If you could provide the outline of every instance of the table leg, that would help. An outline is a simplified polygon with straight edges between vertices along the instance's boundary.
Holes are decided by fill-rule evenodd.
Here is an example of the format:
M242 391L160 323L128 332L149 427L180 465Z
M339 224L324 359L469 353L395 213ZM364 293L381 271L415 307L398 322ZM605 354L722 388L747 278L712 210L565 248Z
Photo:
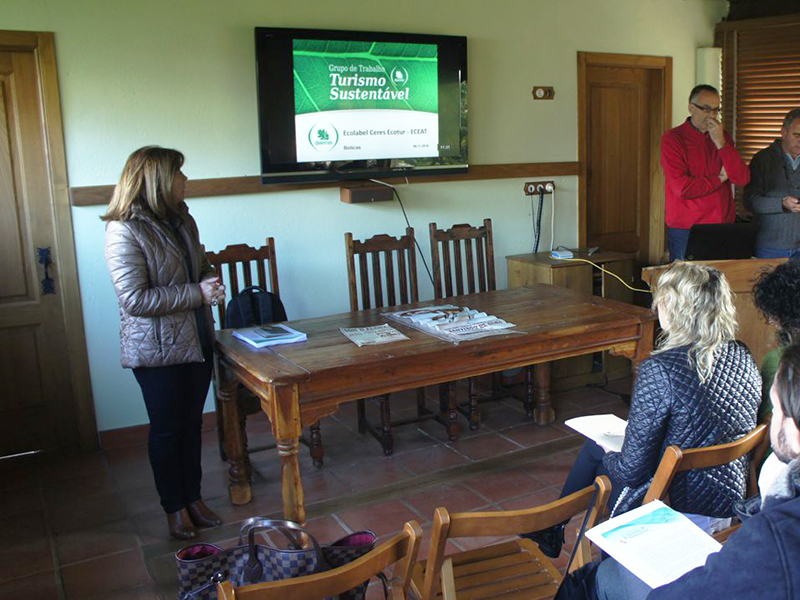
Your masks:
M322 443L320 425L319 421L309 427L310 433L310 440L311 444L310 448L310 452L313 461L313 465L317 468L322 468L324 463L324 448Z
M456 383L454 380L445 384L447 387L447 412L446 427L450 442L458 441L459 436L459 428L457 420L457 406Z
M300 400L296 386L276 386L272 391L273 407L273 412L271 421L281 463L281 477L283 508L284 518L301 524L305 522L306 515L302 482L299 464L299 448L302 431L300 415Z
M550 399L551 371L551 363L542 363L535 366L535 394L536 406L534 412L534 420L537 425L547 425L555 421L555 414Z
M299 438L284 440L278 440L277 447L281 462L282 494L284 518L301 524L305 523L306 515L304 500L304 494L299 465Z
M223 413L223 422L225 433L226 452L229 463L229 494L232 504L241 505L249 503L252 499L249 462L247 457L239 412L238 393L238 382L223 372L220 378L220 385L218 389L219 398Z
M526 417L531 418L533 417L534 387L533 381L534 377L534 371L540 367L529 366L525 368L524 377L524 394L523 403Z
M477 377L470 377L468 381L469 419L469 426L470 430L478 430L480 426L480 421L481 417L478 406L477 391Z

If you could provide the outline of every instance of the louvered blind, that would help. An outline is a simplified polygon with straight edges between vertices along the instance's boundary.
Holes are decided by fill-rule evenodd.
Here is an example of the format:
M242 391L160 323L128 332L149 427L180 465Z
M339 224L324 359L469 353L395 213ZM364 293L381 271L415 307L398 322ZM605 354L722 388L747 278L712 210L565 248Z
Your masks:
M758 19L724 23L717 27L717 42L723 49L723 106L725 127L734 134L739 152L748 163L754 154L771 143L779 135L783 118L790 109L800 107L800 14L782 18Z

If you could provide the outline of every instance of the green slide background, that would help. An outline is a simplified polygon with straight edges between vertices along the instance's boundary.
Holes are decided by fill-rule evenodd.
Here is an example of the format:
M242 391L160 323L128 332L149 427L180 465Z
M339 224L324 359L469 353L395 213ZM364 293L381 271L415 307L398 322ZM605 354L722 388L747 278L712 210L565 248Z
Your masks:
M438 112L438 69L437 48L436 44L417 44L312 40L294 40L293 47L295 106L296 114L300 114L332 110L365 109L387 109ZM330 100L331 82L329 64L346 67L354 64L379 65L384 66L388 89L397 89L389 79L388 75L395 66L402 66L408 74L408 83L400 88L410 87L409 100ZM380 76L384 73L357 73L351 73L366 76ZM344 91L354 88L338 86ZM352 75L348 70L343 76ZM370 87L360 89L380 89Z

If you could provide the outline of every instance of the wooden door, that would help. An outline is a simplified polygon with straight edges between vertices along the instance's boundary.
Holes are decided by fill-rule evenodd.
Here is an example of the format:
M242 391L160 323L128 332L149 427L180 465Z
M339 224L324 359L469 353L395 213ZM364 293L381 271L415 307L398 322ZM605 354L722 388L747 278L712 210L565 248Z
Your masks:
M57 239L63 234L56 218L47 126L60 126L60 121L46 123L37 51L32 50L0 52L0 390L0 456L21 452L67 446L79 443L78 422L70 364L71 358L65 320L65 285L77 289L77 280L64 282L68 269L62 267L64 240ZM38 262L40 248L49 250L52 262L47 271L52 281L52 290L43 289L44 266ZM72 248L71 238L65 247Z
M578 52L578 142L581 171L579 178L579 245L584 246L598 246L605 250L638 253L636 272L641 264L658 264L665 250L664 202L665 195L663 174L659 164L659 148L661 135L671 126L672 60L668 57Z
M647 70L642 68L623 67L589 66L586 71L588 112L587 167L587 245L622 252L637 252L648 247L649 227L649 180L650 146L648 136L649 95Z

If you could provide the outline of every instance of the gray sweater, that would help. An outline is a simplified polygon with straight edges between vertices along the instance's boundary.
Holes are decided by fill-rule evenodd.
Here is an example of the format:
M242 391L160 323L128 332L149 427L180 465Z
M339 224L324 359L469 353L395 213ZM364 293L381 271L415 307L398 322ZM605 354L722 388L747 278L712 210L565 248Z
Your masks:
M751 179L744 192L744 203L747 209L753 212L759 225L759 230L756 244L757 248L786 249L793 249L800 246L800 213L785 212L781 202L785 196L800 197L800 168L793 171L784 154L781 144L781 139L777 139L769 146L758 152L753 158L750 164Z

